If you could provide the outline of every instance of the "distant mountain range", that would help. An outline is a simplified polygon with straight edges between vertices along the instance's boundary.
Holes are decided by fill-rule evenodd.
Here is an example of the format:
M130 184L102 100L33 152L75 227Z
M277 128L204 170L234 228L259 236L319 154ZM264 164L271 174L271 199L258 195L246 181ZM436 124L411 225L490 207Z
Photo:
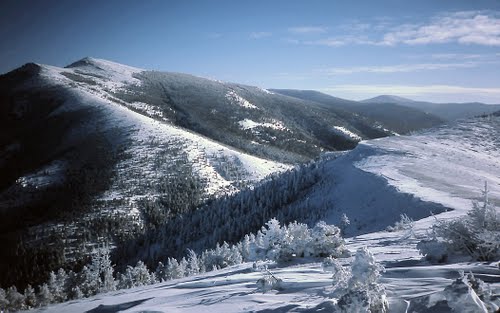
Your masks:
M0 205L0 240L5 241L3 261L0 265L0 285L35 283L45 279L48 272L61 266L78 266L97 244L112 243L127 256L133 254L127 247L145 247L150 234L171 224L169 232L160 236L164 246L173 250L190 242L179 243L176 225L204 207L212 209L210 219L199 213L197 218L224 224L238 219L228 216L224 197L245 191L245 201L226 200L239 205L244 214L256 215L249 208L265 208L266 213L258 212L264 221L289 202L296 201L299 194L291 194L289 188L298 192L313 184L317 172L308 172L307 167L292 169L295 165L319 157L323 152L353 149L361 140L384 137L438 125L445 121L435 116L400 104L386 103L374 105L340 99L316 92L273 90L207 79L186 74L143 70L100 59L84 58L64 68L29 63L0 77ZM286 179L262 181L266 176L286 171ZM185 230L185 238L203 238L204 232L193 234ZM260 218L247 226L263 224ZM293 207L295 215L303 208ZM240 235L234 230L232 237Z
M309 101L319 103L328 108L340 109L362 116L366 117L379 122L386 128L398 133L403 134L420 129L433 127L441 124L445 122L443 119L435 115L424 112L416 108L412 108L398 104L388 102L378 103L374 105L347 100L331 96L317 91L307 90L271 89L271 91L285 95Z
M383 104L394 104L408 107L420 110L434 115L448 121L472 117L484 114L489 114L494 112L500 110L500 104L496 105L492 105L475 102L469 103L437 103L418 101L396 96L386 95L383 95L361 101L361 103L382 105Z

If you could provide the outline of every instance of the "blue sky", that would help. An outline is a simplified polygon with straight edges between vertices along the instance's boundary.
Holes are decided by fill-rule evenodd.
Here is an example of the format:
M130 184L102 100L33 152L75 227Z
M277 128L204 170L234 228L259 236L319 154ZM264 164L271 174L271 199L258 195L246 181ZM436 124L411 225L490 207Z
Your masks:
M347 99L361 99L383 94L393 94L420 100L500 103L500 1L467 0L411 1L393 0L371 1L291 1L218 1L96 1L69 1L49 0L41 1L3 0L0 5L0 73L4 73L30 61L59 66L64 66L85 56L107 59L141 68L190 73L200 76L270 88L314 89Z

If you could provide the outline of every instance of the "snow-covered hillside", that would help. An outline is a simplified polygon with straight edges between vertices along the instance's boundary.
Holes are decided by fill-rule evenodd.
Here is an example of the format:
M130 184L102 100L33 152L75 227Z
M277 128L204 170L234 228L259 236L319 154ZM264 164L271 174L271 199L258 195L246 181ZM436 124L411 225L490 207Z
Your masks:
M143 70L100 59L86 58L65 68L42 66L42 75L50 83L63 86L71 90L79 105L69 101L52 114L67 110L77 110L82 107L95 107L104 111L109 128L129 129L129 138L124 153L129 156L117 165L117 174L111 187L102 196L102 200L127 199L131 208L135 208L133 202L141 198L153 199L159 195L152 186L160 184L164 176L172 175L172 164L186 162L192 165L192 174L198 177L203 183L206 197L234 192L240 187L252 183L258 182L269 174L290 168L290 166L256 157L233 149L190 131L131 110L120 100L111 96L114 93L121 91L124 86L132 84L140 85L140 81L132 76ZM68 78L69 73L75 75L83 75L90 76L99 88L94 85ZM142 108L154 115L154 108L144 104Z
M437 265L424 261L416 248L416 243L429 237L428 231L435 220L464 216L471 207L471 201L478 199L484 182L488 182L491 203L500 204L500 117L474 119L412 136L402 136L362 142L356 149L337 158L323 158L326 163L324 176L313 192L306 196L311 207L320 197L332 199L332 205L326 217L328 221L337 223L339 214L344 213L351 219L351 228L347 230L348 234L361 234L347 239L347 247L353 252L366 245L386 268L380 281L387 291L390 312L483 312L470 293L455 293L449 287L459 276L459 271L469 272L488 283L494 296L494 305L500 306L500 273L498 263L462 262ZM269 268L276 277L282 279L281 288L263 293L255 284L265 274L248 263L155 285L103 294L92 298L55 305L40 311L47 312L201 312L333 312L332 274L323 271L317 258L289 263L268 263ZM407 214L416 220L412 227L391 232L384 231L386 226L394 224L401 214ZM342 259L343 264L348 264L351 259Z

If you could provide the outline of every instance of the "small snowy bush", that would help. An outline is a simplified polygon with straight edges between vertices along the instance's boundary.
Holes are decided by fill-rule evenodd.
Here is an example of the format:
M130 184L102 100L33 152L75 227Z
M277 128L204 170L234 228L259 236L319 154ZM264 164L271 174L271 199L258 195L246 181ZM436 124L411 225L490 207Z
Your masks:
M345 241L341 236L339 227L329 225L322 221L317 223L315 227L311 229L305 224L295 222L288 225L281 226L277 219L271 219L255 237L255 242L253 246L254 251L250 247L249 255L255 255L257 259L263 259L279 261L288 261L295 257L326 257L330 256L337 257L348 257L350 252L344 247Z
M404 231L404 230L408 231L412 231L414 226L414 221L409 217L405 214L401 214L400 217L400 221L397 221L394 226L388 226L385 231L391 232Z
M264 276L257 281L257 289L263 292L264 293L271 290L281 290L282 286L281 287L282 279L277 277L272 273L268 270L266 269Z
M310 253L312 256L323 257L331 256L336 257L345 257L349 256L348 250L344 247L344 240L341 236L341 233L339 228L333 225L329 225L320 220L312 230L311 235L311 241L309 245L310 249Z
M350 272L343 267L337 265L337 271L334 275L334 284L342 289L340 291L341 296L338 298L337 305L341 312L369 312L373 313L377 312L384 313L388 311L388 302L386 296L385 288L377 282L384 270L383 266L377 263L372 253L365 247L357 250L355 258L351 266Z
M473 260L486 261L491 261L500 259L500 218L495 207L489 202L487 185L485 185L482 203L474 202L472 208L466 216L446 221L438 221L433 226L433 238L419 243L417 247L423 255L430 260L445 261L449 255L469 255Z
M417 244L417 248L420 252L420 254L425 255L426 259L432 262L437 262L439 263L446 262L448 255L447 251L447 247L445 243L436 239L432 239L430 240L422 240Z

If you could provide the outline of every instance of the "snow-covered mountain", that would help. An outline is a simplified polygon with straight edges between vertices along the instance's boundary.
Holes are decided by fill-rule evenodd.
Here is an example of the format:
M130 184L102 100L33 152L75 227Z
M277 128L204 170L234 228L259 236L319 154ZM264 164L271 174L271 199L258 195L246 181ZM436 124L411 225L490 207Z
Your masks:
M5 264L9 271L0 270L1 282L11 283L23 276L22 282L35 281L37 276L64 263L76 260L97 242L126 242L139 233L147 232L184 213L193 211L208 201L249 189L268 175L289 169L299 161L308 161L324 151L353 149L360 140L387 136L394 133L375 120L337 108L327 108L318 103L280 95L261 88L212 80L185 74L150 71L99 59L85 58L63 68L32 63L0 76L0 208L3 214L0 238L9 243L6 247L9 257ZM62 249L47 242L60 242Z
M154 106L135 102L126 105L111 94L123 91L126 86L142 84L133 75L141 70L102 60L84 59L66 68L29 64L1 77L1 153L0 166L2 170L0 201L0 209L3 213L2 224L2 235L11 249L16 249L19 236L25 236L24 254L12 256L5 264L10 270L1 270L3 281L13 281L25 272L29 280L39 275L29 270L31 262L36 263L39 256L53 254L52 260L39 265L48 268L64 260L77 258L75 245L65 245L66 249L42 244L47 240L54 241L49 232L56 232L55 237L64 242L94 242L100 238L124 236L143 227L143 223L148 223L192 209L209 198L235 192L241 188L257 182L270 174L288 169L290 165L251 155L202 135L151 116L160 114ZM169 210L159 215L155 210L145 209L150 201L161 201ZM103 221L109 225L103 228Z
M424 260L415 246L418 242L429 238L431 224L453 218L464 218L473 201L481 198L480 190L486 181L489 187L489 201L498 207L500 203L500 117L492 116L477 118L423 132L417 135L392 137L364 141L353 150L339 157L325 155L322 160L322 175L315 187L309 189L304 199L311 211L320 210L320 203L331 200L325 215L326 221L338 223L340 214L345 213L352 222L347 231L347 248L353 252L366 245L386 269L379 281L387 293L389 312L493 312L499 307L500 277L498 262L475 262L455 260L445 264L434 264ZM154 285L113 292L86 299L73 301L48 307L42 312L100 312L104 311L143 312L198 312L201 308L207 312L308 312L335 311L337 301L332 273L323 270L320 260L312 258L287 262L268 262L246 263L185 278L172 280ZM384 230L399 218L399 214L406 214L416 220L411 227L389 232ZM263 292L258 283L269 271L281 281L278 288ZM471 273L489 285L469 286L466 280L458 279L461 272ZM352 257L341 261L346 269L352 261ZM489 310L481 301L489 301ZM482 295L472 290L485 291Z
M416 101L398 96L388 95L383 95L361 101L362 103L371 104L395 104L420 110L434 115L448 121L472 117L485 114L489 114L499 110L500 109L500 105L492 105L475 102L471 103L436 103L420 101Z
M141 259L151 266L169 256L179 258L190 248L199 252L223 241L236 242L249 232L254 232L274 216L286 223L298 220L312 224L321 218L338 224L344 212L353 222L345 230L347 235L365 235L382 230L397 221L402 207L410 218L424 218L451 208L465 208L466 198L472 199L483 174L491 169L490 177L497 177L495 119L477 120L413 137L400 136L366 141L400 132L399 128L391 126L391 118L357 112L315 101L282 95L261 88L206 79L185 74L149 71L98 59L86 58L62 68L31 63L0 77L0 210L2 214L0 237L5 243L3 260L0 264L1 286L37 284L46 279L47 273L62 266L80 269L99 242L113 246L116 269L122 271L130 264ZM425 166L432 164L447 171L455 170L448 182ZM460 207L446 197L426 197L450 193L459 190ZM422 195L420 187L411 189L414 179L436 190ZM474 179L456 180L464 173L482 173ZM479 150L474 146L487 139L494 143ZM462 189L444 188L459 180ZM449 165L455 156L462 169ZM454 148L450 150L439 140L450 137L446 142ZM420 158L434 159L434 163L420 163ZM499 191L492 187L492 200ZM462 149L468 145L478 153ZM346 154L337 150L354 149ZM430 116L423 113L421 122ZM426 139L435 144L427 147ZM480 159L479 168L472 166Z

